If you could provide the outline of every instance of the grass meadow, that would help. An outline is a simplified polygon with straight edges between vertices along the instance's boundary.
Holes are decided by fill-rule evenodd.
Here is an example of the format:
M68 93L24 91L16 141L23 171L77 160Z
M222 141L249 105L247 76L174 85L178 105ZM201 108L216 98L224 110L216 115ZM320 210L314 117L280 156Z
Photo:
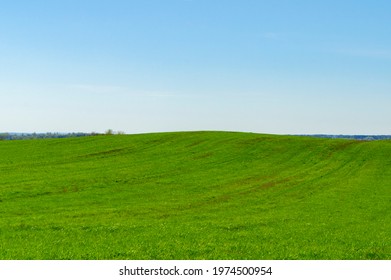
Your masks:
M0 141L0 259L100 259L300 259L391 259L391 141L368 141L321 139L307 137L221 132L181 132L132 135L99 136L63 139Z

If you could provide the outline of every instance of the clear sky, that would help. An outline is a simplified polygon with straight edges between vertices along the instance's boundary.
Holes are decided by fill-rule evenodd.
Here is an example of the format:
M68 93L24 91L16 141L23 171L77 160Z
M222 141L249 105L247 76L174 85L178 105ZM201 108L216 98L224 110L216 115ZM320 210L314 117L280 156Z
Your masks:
M0 13L0 131L17 132L103 132L109 128L130 133L196 130L223 130L283 134L320 133L339 134L391 134L391 0L329 0L325 1L301 0L66 0L59 1L27 0L1 1Z

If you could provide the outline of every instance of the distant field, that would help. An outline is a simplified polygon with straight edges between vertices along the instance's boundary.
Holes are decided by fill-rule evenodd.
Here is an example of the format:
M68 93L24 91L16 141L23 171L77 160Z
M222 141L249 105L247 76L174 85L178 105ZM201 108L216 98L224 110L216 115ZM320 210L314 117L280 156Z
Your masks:
M391 259L391 141L365 141L220 132L187 132L134 135L101 136L61 139L0 141L0 259Z

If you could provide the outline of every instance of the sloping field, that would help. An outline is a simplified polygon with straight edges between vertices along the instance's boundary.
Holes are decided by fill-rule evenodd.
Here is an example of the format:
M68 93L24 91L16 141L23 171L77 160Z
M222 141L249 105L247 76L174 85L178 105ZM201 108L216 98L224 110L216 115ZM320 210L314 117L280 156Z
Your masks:
M135 135L97 136L93 137L0 142L0 259L391 259L391 141L374 141L370 142L223 132L190 132Z

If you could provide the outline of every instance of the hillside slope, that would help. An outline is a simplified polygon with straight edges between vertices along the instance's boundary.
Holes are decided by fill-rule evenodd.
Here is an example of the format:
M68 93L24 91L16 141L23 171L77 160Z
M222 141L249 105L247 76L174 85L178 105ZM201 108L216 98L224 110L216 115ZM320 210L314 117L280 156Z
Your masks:
M0 141L0 259L391 259L391 141L375 141L371 142L223 132L187 132L85 137L81 138L14 141Z

